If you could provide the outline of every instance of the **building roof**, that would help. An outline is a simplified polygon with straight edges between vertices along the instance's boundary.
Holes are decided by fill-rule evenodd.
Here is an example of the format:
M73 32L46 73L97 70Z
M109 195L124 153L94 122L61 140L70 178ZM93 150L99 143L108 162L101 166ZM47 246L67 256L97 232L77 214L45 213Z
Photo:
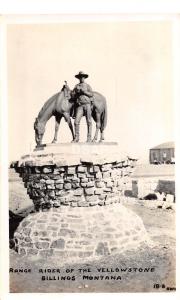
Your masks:
M174 142L170 141L172 142L166 142L158 145L150 149L164 149L175 148L175 146Z
M131 176L134 177L162 177L167 176L171 177L175 175L175 166L170 164L152 165L154 164L141 164L143 165L138 165L135 167L133 172Z

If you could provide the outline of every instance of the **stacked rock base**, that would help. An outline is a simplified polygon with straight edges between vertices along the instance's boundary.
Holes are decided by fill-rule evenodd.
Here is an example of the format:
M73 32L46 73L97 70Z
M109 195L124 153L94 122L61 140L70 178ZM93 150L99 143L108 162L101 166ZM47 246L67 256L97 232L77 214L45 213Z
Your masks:
M136 250L140 246L145 243L149 243L149 239L141 218L131 211L119 203L108 206L84 207L75 207L65 206L58 208L53 208L46 212L40 212L31 214L22 221L17 230L14 236L16 251L22 255L35 255L41 257L53 256L62 258L69 261L74 259L77 260L100 257L118 252L121 252L132 249Z
M30 215L21 222L14 236L15 243L15 247L19 254L26 255L35 255L44 257L51 256L57 256L69 259L93 258L140 247L141 243L148 242L148 237L142 221L138 216L120 204L119 200L125 189L136 160L125 157L120 154L120 149L116 143L102 143L100 144L62 144L55 146L50 145L42 149L37 149L32 153L23 157L15 168L24 181L28 194L33 201L36 213Z
M36 210L43 209L48 209L51 207L69 206L76 207L99 206L108 205L117 202L118 197L122 195L134 166L134 160L129 158L120 156L117 145L101 144L100 146L94 145L87 146L86 144L81 145L77 144L72 146L52 146L48 148L48 153L43 150L36 151L30 156L25 156L17 168L27 188L27 192L33 201ZM56 150L58 153L52 152ZM116 150L116 153L112 152Z

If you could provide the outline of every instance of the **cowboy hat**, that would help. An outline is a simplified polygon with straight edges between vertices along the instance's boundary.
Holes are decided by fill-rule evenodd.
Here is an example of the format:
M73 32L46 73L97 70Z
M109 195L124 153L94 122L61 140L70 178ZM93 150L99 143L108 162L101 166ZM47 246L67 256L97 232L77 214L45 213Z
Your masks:
M79 73L74 76L79 79L79 78L84 77L84 78L88 78L89 75L84 73L85 72L81 71Z

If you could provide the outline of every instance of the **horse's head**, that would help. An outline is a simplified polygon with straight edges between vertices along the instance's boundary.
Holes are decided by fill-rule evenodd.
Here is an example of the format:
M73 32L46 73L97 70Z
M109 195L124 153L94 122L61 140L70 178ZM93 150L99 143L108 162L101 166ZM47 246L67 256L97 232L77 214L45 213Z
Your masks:
M37 146L40 146L42 144L42 140L45 130L45 124L40 122L37 117L34 124L35 135L35 139Z

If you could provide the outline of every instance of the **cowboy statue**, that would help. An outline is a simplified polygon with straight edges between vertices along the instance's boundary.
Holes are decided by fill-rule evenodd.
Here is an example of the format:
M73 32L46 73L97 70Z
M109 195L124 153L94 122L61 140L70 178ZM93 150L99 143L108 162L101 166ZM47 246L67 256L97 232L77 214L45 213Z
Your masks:
M91 142L92 124L92 116L91 118L92 110L91 112L92 107L93 97L93 93L92 89L89 84L86 83L85 80L88 76L88 75L81 71L76 75L75 76L78 80L79 78L79 83L75 86L72 92L72 96L75 100L75 109L74 107L75 121L74 123L75 127L75 137L74 142L79 142L79 128L81 119L84 115L86 118L87 126L88 130L87 135L87 142Z

